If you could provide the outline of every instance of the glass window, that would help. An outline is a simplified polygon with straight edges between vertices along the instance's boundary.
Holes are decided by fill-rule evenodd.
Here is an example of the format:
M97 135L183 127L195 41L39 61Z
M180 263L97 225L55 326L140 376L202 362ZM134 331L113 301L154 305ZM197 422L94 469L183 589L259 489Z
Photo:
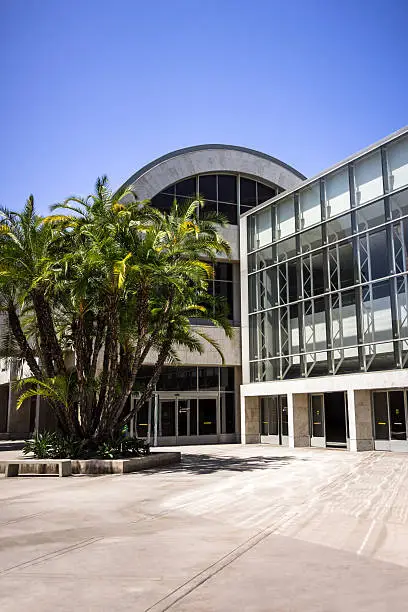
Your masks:
M387 252L386 229L383 227L380 231L371 232L368 236L369 240L371 275L371 280L382 278L388 276L389 272L389 268L387 258Z
M218 175L218 201L227 202L236 204L237 200L237 180L236 176L230 175Z
M195 197L196 195L196 177L192 177L176 184L176 196Z
M211 213L217 213L217 203L215 202L210 201L206 200L202 208L200 208L200 217L205 218L206 214Z
M256 205L257 200L256 199L256 185L255 181L245 178L240 177L240 201L241 205L252 206Z
M197 390L197 367L182 367L178 366L176 367L165 367L161 375L157 384L157 390L164 390L173 391L180 390Z
M301 233L300 238L302 252L306 252L320 247L322 246L322 230L320 225L312 229Z
M268 269L261 271L258 275L260 302L260 309L270 308L274 305L273 301L275 290L275 282L274 284L275 277L273 268L268 268Z
M170 210L171 207L173 203L174 197L173 195L163 194L165 193L159 193L151 199L151 205L161 210Z
M248 302L249 312L253 312L257 310L257 290L258 274L253 274L248 277Z
M397 218L403 216L408 215L408 190L406 190L401 192L390 197L390 204L393 218Z
M225 408L225 431L222 433L235 433L235 399L234 394L228 393L230 394L221 394L221 401Z
M272 253L272 247L270 246L262 250L257 253L257 268L260 269L267 267L273 264Z
M258 182L257 185L257 203L260 204L264 202L269 199L273 198L277 193L276 189L269 187Z
M198 187L200 196L206 200L212 200L217 201L217 179L216 175L200 175L199 178L199 183Z
M358 208L356 212L357 222L358 231L363 231L380 225L385 223L384 200L379 201L359 209Z
M221 367L219 371L220 373L220 385L221 391L229 391L234 392L234 367Z
M286 240L280 242L276 244L278 261L286 260L296 256L296 241L295 236Z
M237 208L236 204L227 204L219 202L218 205L218 213L225 216L230 224L236 225L237 223Z
M219 262L215 264L214 269L215 277L217 280L232 281L232 264L228 263L219 263Z
M381 158L380 152L379 150L374 153L363 158L355 164L356 203L357 205L368 201L383 194L383 184Z
M343 346L352 346L357 344L357 326L355 304L355 292L352 290L339 293L333 293L331 297L332 315L332 331L333 347L337 348Z
M233 284L229 282L220 281L214 280L214 295L223 298L226 302L228 306L228 312L227 316L229 320L233 320Z
M334 242L350 236L352 235L351 214L347 214L340 217L338 217L328 222L327 223L327 236L329 242Z
M299 192L299 201L301 221L301 229L320 222L321 218L320 191L320 185L318 181L312 185L304 189Z
M258 358L257 337L257 315L250 315L249 318L249 356L250 360Z
M388 167L390 174L389 181L390 179L390 189L396 189L405 185L408 185L408 137L406 136L394 142L387 146L387 151Z
M331 280L332 286L339 288L345 288L353 285L354 283L353 246L351 242L346 242L341 244L337 245L335 249L330 249L329 256Z
M291 234L295 232L295 217L294 200L293 195L279 201L276 205L277 234L277 239L282 238Z
M256 241L256 247L259 248L263 246L272 242L272 220L271 209L272 208L268 207L256 215L256 234L257 232Z
M218 367L198 367L198 382L199 390L218 390L219 383L218 382Z
M373 284L372 299L372 320L374 327L374 341L378 342L385 340L392 339L392 318L391 313L390 290L389 281Z
M327 216L330 217L340 214L351 208L350 207L349 178L347 166L341 170L335 173L328 175L325 180L326 190L326 198Z
M255 215L251 215L247 217L247 247L249 253L255 249L255 220L256 216Z

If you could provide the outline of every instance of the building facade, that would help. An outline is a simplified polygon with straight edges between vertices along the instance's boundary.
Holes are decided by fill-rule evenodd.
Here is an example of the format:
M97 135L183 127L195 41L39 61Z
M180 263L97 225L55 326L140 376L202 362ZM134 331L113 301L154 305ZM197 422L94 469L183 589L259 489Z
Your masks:
M355 450L407 450L408 326L408 130L404 129L314 178L244 214L241 218L241 234L248 239L241 242L241 299L243 384L241 388L241 438L243 442L269 442L292 446L342 446Z
M203 145L171 152L137 171L124 185L133 189L140 200L149 199L156 207L167 211L175 198L179 201L199 195L205 199L205 208L225 214L230 224L222 231L231 245L232 256L218 259L209 291L226 299L234 332L232 340L205 320L192 321L218 342L226 360L222 366L219 355L209 344L202 355L181 351L179 366L165 367L152 398L129 426L132 434L147 438L154 445L230 442L278 444L288 446L344 447L353 450L408 450L408 127L310 179L273 157L249 149L224 145ZM0 362L0 436L24 437L31 431L52 427L52 415L39 400L28 401L18 412L15 408L16 398L12 381L26 374ZM149 356L138 378L130 401L134 401L155 360Z

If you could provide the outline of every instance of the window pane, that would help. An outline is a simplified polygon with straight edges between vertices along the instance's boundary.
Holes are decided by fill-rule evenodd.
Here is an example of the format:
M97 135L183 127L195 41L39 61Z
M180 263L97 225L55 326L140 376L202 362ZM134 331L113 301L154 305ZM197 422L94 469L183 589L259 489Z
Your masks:
M256 247L259 248L267 244L272 242L272 223L271 208L267 207L266 209L256 215L257 239Z
M401 217L408 214L408 190L404 190L406 191L401 192L390 197L390 202L392 213L393 218Z
M376 151L375 153L362 159L355 164L356 199L356 203L359 204L363 203L383 194L383 185L381 159L380 151Z
M238 202L237 201L237 180L236 176L230 175L218 175L218 201L234 203Z
M231 321L233 317L233 284L229 282L218 281L214 281L214 295L223 298L226 302L228 306L228 312L227 316Z
M234 367L220 367L220 387L222 391L234 391Z
M203 175L199 177L199 194L206 200L217 200L217 196L216 175Z
M232 281L232 264L228 263L216 263L214 268L215 276L216 280L221 280Z
M339 171L326 177L326 196L327 216L329 217L334 216L350 209L350 202L349 183L348 168L346 167Z
M371 278L372 280L386 277L389 273L389 268L387 260L387 251L386 230L384 228L378 231L368 234L369 241L371 272Z
M262 250L257 253L257 268L260 269L267 267L273 264L272 255L272 247L270 246Z
M405 137L387 146L387 152L388 164L390 175L390 189L396 189L405 185L408 185L408 137Z
M200 209L200 217L205 218L206 213L217 213L217 204L216 202L208 201L206 200L204 204Z
M294 202L293 195L289 197L281 200L276 204L277 232L277 239L282 238L295 232L295 217Z
M278 261L286 260L296 256L296 243L295 236L286 240L280 242L276 244Z
M384 201L382 200L357 210L356 213L358 230L361 231L372 228L385 223Z
M218 390L218 367L198 367L198 382L200 390L204 389L209 390Z
M265 202L266 200L270 199L275 196L277 192L274 188L269 187L258 182L257 185L257 200L258 204Z
M199 435L213 435L217 433L216 420L216 399L203 399L199 398Z
M234 394L228 393L230 394L221 395L221 399L224 403L225 407L225 433L235 433L235 398Z
M227 219L230 224L236 225L237 223L237 205L235 204L225 204L219 201L218 206L218 213L224 215Z
M255 181L248 179L244 178L240 178L240 201L241 205L252 206L256 205L256 185Z
M321 222L320 185L318 182L300 191L299 195L299 199L301 222L301 227L306 227Z
M321 225L310 230L301 233L300 237L301 245L302 252L306 252L317 248L322 246L322 234Z
M163 193L159 193L158 195L154 196L151 200L151 204L155 207L161 210L169 210L173 204L174 196L165 194Z
M187 179L176 184L176 196L196 197L196 177L191 178Z
M334 242L343 238L349 237L352 233L351 218L351 214L347 214L332 220L327 223L327 234L329 242Z

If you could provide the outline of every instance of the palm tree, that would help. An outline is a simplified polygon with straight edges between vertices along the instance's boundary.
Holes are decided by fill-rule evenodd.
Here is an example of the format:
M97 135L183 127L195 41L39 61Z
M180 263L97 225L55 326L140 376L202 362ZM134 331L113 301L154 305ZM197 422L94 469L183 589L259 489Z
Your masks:
M3 211L4 227L0 236L0 247L4 247L0 260L0 286L5 291L15 291L19 296L19 306L13 302L13 312L18 323L11 329L33 374L29 383L36 386L57 407L64 429L83 438L104 438L114 435L153 393L158 378L166 362L177 359L177 347L182 346L202 352L202 340L211 342L219 351L218 346L190 323L192 317L205 316L231 336L231 328L222 304L214 304L207 292L208 282L214 272L211 263L219 253L229 254L229 246L219 233L217 228L226 221L217 215L198 216L197 209L202 203L198 200L179 206L176 201L168 215L156 210L147 202L138 202L134 193L127 191L112 193L105 176L96 182L95 194L85 199L71 197L56 207L61 212L42 219L35 215L32 201L20 215ZM128 399L141 366L152 351L157 357L153 373L131 414ZM24 331L21 308L33 310L35 322L32 340ZM76 358L69 368L65 355L69 349ZM30 274L21 272L30 265Z

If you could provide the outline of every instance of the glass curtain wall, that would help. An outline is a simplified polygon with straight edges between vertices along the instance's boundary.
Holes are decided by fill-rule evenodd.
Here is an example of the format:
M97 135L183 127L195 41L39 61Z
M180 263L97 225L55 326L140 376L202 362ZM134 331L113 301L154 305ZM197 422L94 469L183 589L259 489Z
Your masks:
M248 217L248 238L250 365L251 381L258 381L407 367L408 351L408 137L404 136L298 190Z

